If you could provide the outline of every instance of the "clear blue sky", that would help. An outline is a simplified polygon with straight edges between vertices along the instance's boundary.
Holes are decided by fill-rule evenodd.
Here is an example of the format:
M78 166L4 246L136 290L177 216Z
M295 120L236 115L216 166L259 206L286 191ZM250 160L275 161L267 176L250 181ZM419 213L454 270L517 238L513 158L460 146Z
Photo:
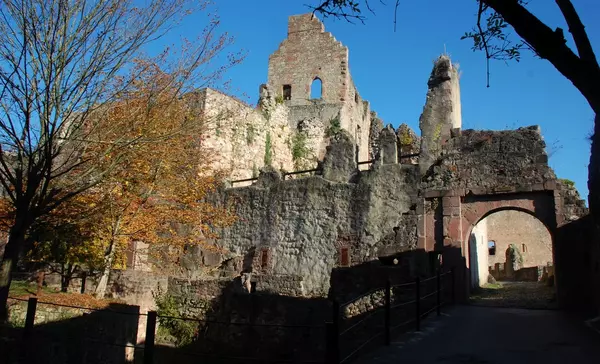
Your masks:
M550 163L559 177L574 180L583 198L587 199L587 171L590 144L587 138L593 128L593 112L579 92L545 60L535 59L531 54L524 54L520 63L493 62L491 70L491 87L486 89L485 60L483 53L471 52L471 42L459 38L474 25L477 8L474 0L402 0L398 13L397 32L393 31L393 0L387 0L388 6L383 6L376 0L372 0L376 14L365 13L368 18L365 24L350 24L341 20L324 19L326 29L350 49L350 71L361 96L371 102L371 106L385 122L397 126L404 121L418 133L418 120L424 104L432 61L446 49L454 62L459 63L462 74L461 79L463 128L498 130L539 124L551 155ZM252 103L257 101L259 84L266 82L268 57L286 36L288 16L308 12L307 4L314 4L318 0L262 0L258 1L218 0L217 5L222 22L222 29L236 38L236 46L247 50L247 56L244 62L229 72L227 78L231 80L232 92ZM597 53L600 53L600 22L596 22L600 12L600 0L572 0L579 12ZM544 0L531 0L529 7L538 17L552 27L562 27L568 37L567 27L554 1ZM200 17L195 21L189 21L176 31L182 33L198 31L204 18Z

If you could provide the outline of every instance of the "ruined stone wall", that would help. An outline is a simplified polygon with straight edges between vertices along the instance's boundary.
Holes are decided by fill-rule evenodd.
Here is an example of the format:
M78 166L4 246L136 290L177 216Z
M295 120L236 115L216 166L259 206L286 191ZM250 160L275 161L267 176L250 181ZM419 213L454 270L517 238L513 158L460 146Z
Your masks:
M358 148L358 158L365 161L369 159L369 137L371 124L370 105L361 98L350 75L348 63L348 49L334 38L331 33L325 32L323 24L310 13L289 17L288 36L270 57L269 62L268 84L274 89L277 97L282 99L292 109L299 107L290 117L290 128L297 128L299 121L310 120L310 124L315 125L316 131L311 138L311 144L317 156L321 158L324 151L323 145L324 137L318 138L319 131L325 134L332 120L336 119L340 127L348 131L355 141ZM311 98L311 84L318 78L322 83L321 98ZM284 95L283 87L291 87L291 95Z
M326 148L329 143L329 134L328 130L332 130L332 125L340 121L340 116L341 104L332 104L317 102L305 105L290 106L288 117L290 129L295 133L303 133L306 137L306 153L300 156L297 153L294 162L298 169L311 169L316 167L317 162L323 160ZM292 136L292 148L294 148L293 144L295 140Z
M274 53L269 57L268 83L274 87L278 96L283 97L283 85L291 85L291 100L285 100L291 105L307 105L310 101L311 84L317 76L322 82L322 101L328 103L336 103L343 102L348 96L349 75L347 71L348 63L348 48L334 38L332 34L324 31L324 25L315 17L311 13L289 17L288 30L288 36Z
M267 117L258 109L253 108L232 97L210 89L199 90L199 97L203 99L201 104L204 120L208 120L209 126L207 132L203 139L203 145L212 150L212 164L215 169L225 171L230 179L240 179L249 178L257 175L259 169L263 167L268 148L271 152L271 164L277 168L289 170L293 170L293 164L290 143L292 133L288 124L288 110L283 104L276 105Z
M545 149L545 145L539 126L533 126L514 130L488 131L464 130L458 135L448 140L443 149L443 154L426 175L422 186L425 190L432 189L462 189L465 194L469 189L475 194L512 192L523 192L546 189L544 183L553 184L548 189L553 190L556 185L556 176L548 164L548 157ZM420 161L424 158L421 154Z
M319 176L287 181L275 181L267 185L258 184L248 187L228 189L220 196L221 202L236 201L236 212L240 219L235 225L220 232L219 245L238 256L250 256L247 260L254 260L253 273L302 277L302 285L305 295L327 296L331 269L341 264L340 250L343 246L349 249L349 264L353 265L376 259L380 250L385 248L388 252L414 249L416 245L416 230L414 210L414 199L416 195L416 167L394 164L359 173L356 183L331 182ZM266 251L267 260L264 265L260 262L262 251Z
M496 242L496 255L489 255L489 265L493 266L497 263L504 263L506 260L505 253L510 244L515 244L523 258L523 267L527 267L544 266L553 263L552 250L552 239L547 227L535 217L521 211L509 210L495 212L486 218L488 229L488 239Z
M462 123L460 97L459 78L458 71L447 56L441 56L434 61L434 66L428 82L428 89L425 106L419 121L422 139L421 145L420 166L421 173L425 174L433 163L442 155L442 147L450 137L453 129L460 128Z
M358 154L357 152L358 161L365 161L369 160L369 139L371 123L371 112L369 102L362 99L357 90L351 78L349 76L350 85L348 92L348 97L343 104L343 107L341 111L341 125L353 136L358 148Z

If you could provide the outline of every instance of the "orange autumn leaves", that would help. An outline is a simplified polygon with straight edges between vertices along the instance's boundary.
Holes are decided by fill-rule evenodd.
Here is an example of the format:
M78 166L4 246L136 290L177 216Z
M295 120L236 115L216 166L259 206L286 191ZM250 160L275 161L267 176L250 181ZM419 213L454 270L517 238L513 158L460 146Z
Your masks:
M215 121L206 119L191 106L193 94L182 95L175 75L162 72L157 65L139 60L131 71L136 74L133 85L115 101L93 114L86 128L86 142L80 152L82 159L94 160L106 174L101 182L84 192L66 201L48 216L48 226L74 225L79 233L66 236L73 253L96 265L123 266L126 254L136 240L148 244L147 254L153 259L176 261L188 245L211 245L207 242L215 237L214 228L228 226L236 217L225 208L216 206L205 201L206 195L215 189L219 182L219 172L211 169L211 152L202 146L202 135Z

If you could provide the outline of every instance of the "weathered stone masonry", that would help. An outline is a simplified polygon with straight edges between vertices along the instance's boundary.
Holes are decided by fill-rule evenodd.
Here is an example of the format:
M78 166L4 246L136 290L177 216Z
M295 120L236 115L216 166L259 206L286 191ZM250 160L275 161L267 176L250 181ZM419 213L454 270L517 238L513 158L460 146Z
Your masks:
M327 296L330 292L332 269L397 263L409 275L424 274L423 261L405 258L415 252L429 252L429 263L434 263L439 253L444 268L470 269L469 237L475 225L491 213L505 209L524 211L539 219L554 239L556 228L587 213L575 190L561 184L550 167L540 129L536 126L503 131L461 130L461 115L459 74L449 58L443 55L436 60L428 81L428 91L420 121L420 138L404 124L398 128L386 127L356 91L348 69L348 49L325 31L322 24L310 14L290 17L288 36L269 59L268 83L262 86L258 109L242 109L264 125L255 148L245 152L251 159L236 158L233 151L229 159L261 170L258 180L246 187L225 188L210 198L217 203L233 203L239 219L234 225L221 231L217 243L227 252L220 254L192 251L182 258L184 278L195 279L202 276L207 265L216 269L216 275L232 279L238 276L243 289L297 296ZM320 168L316 176L284 181L280 170L291 170L288 165L295 162L285 147L285 140L301 133ZM269 134L277 163L262 168L261 149ZM321 99L310 100L310 87L315 78L322 81ZM358 162L373 159L370 165L359 167ZM348 296L348 287L333 287ZM328 133L337 121L339 128L335 133ZM337 278L335 284L353 284ZM560 261L555 258L558 276ZM468 288L468 278L461 287ZM223 134L234 138L237 133ZM419 152L418 156L402 157Z

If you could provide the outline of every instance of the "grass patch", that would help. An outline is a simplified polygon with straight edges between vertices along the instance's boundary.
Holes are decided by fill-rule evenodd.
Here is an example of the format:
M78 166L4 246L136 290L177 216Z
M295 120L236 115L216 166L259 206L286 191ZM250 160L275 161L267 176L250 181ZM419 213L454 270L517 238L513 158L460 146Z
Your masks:
M37 283L17 280L13 280L11 283L9 294L12 297L16 297L34 295L37 293ZM53 289L46 287L42 287L42 294L50 294L57 293L57 291Z

